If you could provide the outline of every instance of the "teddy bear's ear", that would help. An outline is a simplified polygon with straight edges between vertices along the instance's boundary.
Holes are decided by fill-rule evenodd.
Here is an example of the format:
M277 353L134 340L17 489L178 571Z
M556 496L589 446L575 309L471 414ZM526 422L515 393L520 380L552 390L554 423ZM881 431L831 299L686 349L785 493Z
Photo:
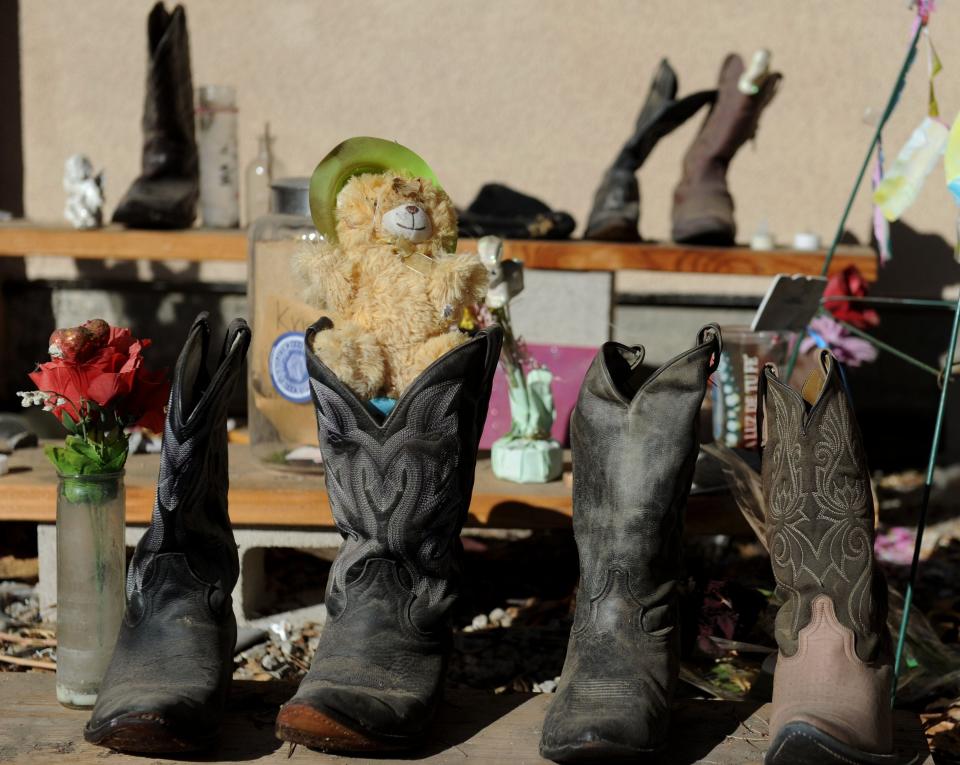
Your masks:
M327 241L336 242L336 197L352 176L367 173L379 174L388 171L397 171L416 177L426 178L440 190L440 185L429 165L413 151L395 142L369 137L356 137L343 142L336 147L319 163L312 176L310 186L310 204L312 217L317 230Z

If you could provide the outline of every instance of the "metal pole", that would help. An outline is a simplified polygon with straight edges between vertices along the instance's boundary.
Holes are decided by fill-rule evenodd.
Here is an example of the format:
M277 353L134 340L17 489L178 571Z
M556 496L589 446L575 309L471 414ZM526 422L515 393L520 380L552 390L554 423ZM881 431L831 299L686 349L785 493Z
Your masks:
M920 35L924 27L924 23L917 23L912 39L885 108L878 123L841 217L832 242L827 252L821 272L821 276L826 276L845 228L847 220L882 131L894 109L905 83L906 76L914 59ZM786 368L784 380L788 382L795 368L803 338L803 332L797 338Z

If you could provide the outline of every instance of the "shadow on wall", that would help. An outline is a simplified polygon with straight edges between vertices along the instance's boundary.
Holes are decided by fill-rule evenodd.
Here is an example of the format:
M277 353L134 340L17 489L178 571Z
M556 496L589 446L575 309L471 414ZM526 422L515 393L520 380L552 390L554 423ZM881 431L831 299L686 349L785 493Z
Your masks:
M938 404L939 391L934 376L882 351L875 362L849 371L849 378L871 465L875 469L925 468ZM873 296L941 298L944 287L960 283L960 265L955 261L952 245L938 235L924 234L899 221L891 225L892 261L880 268L877 280L870 291ZM913 307L876 306L881 319L879 327L869 331L874 337L909 353L932 367L941 368L949 340L952 316L948 310ZM941 463L960 460L960 404L959 400L948 412L940 456ZM960 395L959 387L954 393L955 401Z
M201 311L209 311L211 316L211 357L216 361L227 325L232 318L247 315L244 285L199 283L187 273L178 272L174 278L163 267L154 269L155 278L150 281L136 281L136 263L106 264L80 262L77 280L29 282L14 278L4 278L2 302L6 318L4 356L14 362L2 365L2 389L0 393L0 409L11 410L19 406L14 391L30 388L26 376L35 361L45 361L48 337L54 328L78 325L89 318L100 317L112 324L129 327L135 335L149 338L154 342L147 356L151 365L172 371L190 325ZM246 389L240 384L231 399L229 409L232 415L244 415L246 411Z

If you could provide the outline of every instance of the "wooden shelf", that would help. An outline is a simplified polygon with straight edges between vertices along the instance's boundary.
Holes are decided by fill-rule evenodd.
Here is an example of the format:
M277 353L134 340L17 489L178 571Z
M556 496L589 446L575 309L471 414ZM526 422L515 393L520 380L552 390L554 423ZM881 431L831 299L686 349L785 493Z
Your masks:
M238 230L192 229L180 231L155 231L126 229L116 226L90 230L76 230L68 227L34 226L19 222L0 224L0 256L51 255L87 259L152 260L156 261L171 260L201 261L210 260L243 261L247 255L246 233Z
M235 527L333 527L334 522L321 476L287 472L264 467L256 461L247 445L231 444L229 448L230 479L229 512ZM517 484L501 480L492 475L489 459L481 458L478 463L474 490L467 525L475 527L537 529L570 527L572 512L571 488L565 480L544 484ZM0 521L24 521L51 523L56 521L56 478L54 470L39 447L15 451L10 457L10 473L0 478ZM127 462L125 479L127 522L132 525L148 525L152 514L159 463L159 455L132 455ZM729 496L692 496L688 504L687 530L691 533L751 533Z
M743 247L716 248L660 243L627 244L576 240L562 241L509 240L504 247L507 257L523 260L528 268L581 271L644 270L689 273L768 275L782 273L819 274L825 253L780 249L764 252ZM180 231L152 231L125 229L113 226L95 230L79 231L66 227L36 226L21 222L0 224L0 256L53 255L87 259L224 261L245 261L247 256L247 232L240 230L191 229ZM856 264L868 280L876 279L876 256L870 247L844 246L839 248L832 263L831 273L852 264ZM475 240L461 240L459 250L467 251L476 249Z
M413 755L422 763L547 763L537 753L541 729L551 694L496 694L491 691L448 689L424 747ZM95 765L107 758L118 765L147 763L147 759L108 751L84 742L82 731L90 711L69 710L56 703L54 673L4 673L0 675L0 748L7 763L56 763L60 765ZM679 700L673 709L671 727L674 732L659 762L728 765L760 762L768 743L769 704L699 700ZM319 765L350 762L344 758L297 747L295 751L274 737L274 723L278 709L297 690L294 681L234 681L228 700L220 746L211 759L221 763L257 762L290 765ZM894 714L894 744L899 755L918 755L914 763L933 763L916 714L898 709ZM196 762L173 757L161 760L165 763Z

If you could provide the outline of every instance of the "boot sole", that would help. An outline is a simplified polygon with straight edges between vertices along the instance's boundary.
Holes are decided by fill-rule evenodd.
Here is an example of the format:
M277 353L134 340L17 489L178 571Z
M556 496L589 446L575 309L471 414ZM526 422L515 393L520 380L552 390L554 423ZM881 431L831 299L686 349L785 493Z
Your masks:
M821 765L912 765L919 762L920 754L908 755L894 753L890 754L877 754L859 750L828 735L808 723L794 722L784 726L770 744L764 759L764 765L807 765L812 762Z
M641 241L640 235L636 222L625 220L615 216L595 221L589 230L582 236L585 241L604 241L630 243L635 243Z
M647 757L653 757L663 750L663 746L653 748L639 749L609 741L598 740L589 742L549 748L541 746L540 753L542 757L558 763L607 762L634 762Z
M287 704L281 708L276 721L275 734L278 739L321 751L348 754L376 752L392 752L408 750L417 747L423 740L419 737L374 736L363 730L355 723L340 719L329 713L304 704Z
M161 716L150 713L131 713L114 718L95 728L84 727L84 738L89 743L117 751L132 753L174 753L208 751L216 746L218 739L218 733L198 735L180 730Z
M730 247L735 245L735 239L729 228L712 219L700 219L686 222L672 230L671 238L675 243L699 246Z

